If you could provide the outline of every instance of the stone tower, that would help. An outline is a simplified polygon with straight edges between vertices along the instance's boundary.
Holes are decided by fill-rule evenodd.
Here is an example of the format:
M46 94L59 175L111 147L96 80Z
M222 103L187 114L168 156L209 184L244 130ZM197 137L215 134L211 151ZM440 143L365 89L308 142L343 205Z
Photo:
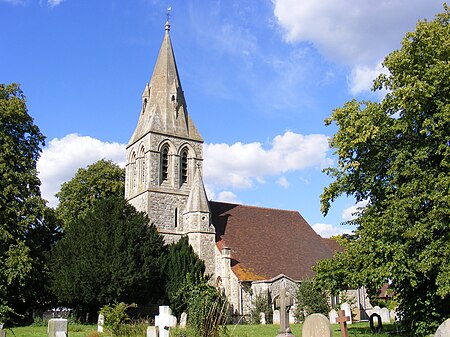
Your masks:
M201 168L203 157L203 140L189 116L175 60L169 33L171 25L166 21L164 37L150 82L146 84L142 96L142 106L137 126L127 146L126 153L127 157L126 170L125 198L139 210L147 213L151 222L165 238L166 243L176 242L182 235L187 235L197 254L209 264L208 260L214 259L215 232L210 223L210 212L201 174ZM206 270L211 273L213 263ZM205 247L212 244L210 248Z

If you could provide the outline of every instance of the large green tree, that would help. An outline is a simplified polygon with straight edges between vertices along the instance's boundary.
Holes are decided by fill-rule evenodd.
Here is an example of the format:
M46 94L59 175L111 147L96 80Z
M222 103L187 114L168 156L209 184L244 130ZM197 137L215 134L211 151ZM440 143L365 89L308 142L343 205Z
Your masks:
M143 304L150 302L155 303L164 296L164 285L161 268L164 256L164 247L163 238L157 232L154 226L149 226L147 217L143 212L138 212L120 196L97 200L90 209L83 215L69 223L63 238L56 245L52 253L51 275L53 280L52 289L61 304L74 308L80 314L90 313L93 319L101 306L115 301L120 302Z
M47 254L58 236L58 231L52 210L46 207L45 202L41 197L40 190L40 182L37 176L36 166L44 141L44 137L28 113L25 97L18 84L5 85L0 83L0 236L0 306L8 306L19 314L26 314L32 309L45 305L48 299L44 287L47 281Z
M358 102L354 100L335 110L325 124L335 123L339 129L330 141L338 156L337 167L325 170L334 180L325 190L322 196L323 213L327 213L331 202L341 195L353 195L357 201L367 200L367 204L351 222L358 227L345 245L346 251L337 254L336 261L326 260L319 264L317 280L334 291L340 288L366 285L374 294L383 283L389 280L399 302L405 325L413 336L422 336L435 331L437 325L450 316L450 37L450 9L444 4L444 12L436 16L435 20L418 22L415 31L407 34L400 49L393 52L385 58L384 65L390 74L379 76L374 83L374 90L386 88L387 93L381 102Z
M72 221L85 214L97 200L113 196L124 197L124 191L125 171L113 162L109 160L102 159L90 165L86 168L80 168L71 180L62 184L60 191L55 195L59 198L59 203L56 210L58 215L63 221L65 226Z

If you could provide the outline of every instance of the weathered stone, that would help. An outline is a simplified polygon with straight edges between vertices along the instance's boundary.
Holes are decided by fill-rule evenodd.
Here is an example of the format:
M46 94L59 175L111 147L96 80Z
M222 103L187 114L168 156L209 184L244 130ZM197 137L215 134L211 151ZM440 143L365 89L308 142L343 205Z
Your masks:
M187 324L187 314L188 313L184 312L181 314L180 321L180 328L185 328Z
M104 316L103 314L99 314L98 319L98 325L97 330L99 333L103 333L104 331L103 327L104 323Z
M273 324L280 324L280 311L278 310L274 310L273 313Z
M59 319L50 319L48 323L47 336L50 337L58 337L67 336L68 330L68 324L67 319L57 318Z
M435 337L446 337L450 336L450 318L449 318L440 325L434 336Z
M335 324L337 323L337 319L338 315L335 309L332 309L329 313L329 319L331 324Z
M345 302L341 304L340 308L345 311L345 316L349 317L347 324L352 324L352 313L350 304L346 302Z
M293 303L293 299L287 295L285 286L280 288L280 292L279 296L275 301L275 306L280 312L280 327L278 336L293 336L291 332L289 321L289 310Z
M302 330L302 337L331 337L332 335L331 325L328 319L323 315L318 313L310 315L305 319Z
M265 325L266 323L265 313L264 312L260 312L259 314L259 318L260 324Z

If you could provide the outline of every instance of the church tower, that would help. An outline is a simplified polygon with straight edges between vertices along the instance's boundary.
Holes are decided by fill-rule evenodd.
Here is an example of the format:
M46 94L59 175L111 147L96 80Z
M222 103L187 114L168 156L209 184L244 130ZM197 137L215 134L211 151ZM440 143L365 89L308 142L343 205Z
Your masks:
M182 235L187 235L191 244L196 252L208 265L207 272L213 272L215 239L215 230L211 224L209 207L201 175L201 167L203 159L203 140L188 113L170 39L170 24L166 21L164 37L150 82L146 84L142 96L142 106L137 126L127 146L127 153L125 198L140 211L146 211L151 222L165 238L166 243L176 242Z

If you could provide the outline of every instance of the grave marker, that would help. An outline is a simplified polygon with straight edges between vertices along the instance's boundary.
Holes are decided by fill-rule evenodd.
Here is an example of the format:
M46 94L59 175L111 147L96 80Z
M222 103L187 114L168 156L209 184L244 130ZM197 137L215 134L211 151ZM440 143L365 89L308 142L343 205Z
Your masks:
M350 304L346 302L345 302L343 303L342 303L340 308L345 311L345 316L348 316L349 318L347 325L348 324L352 324L352 312Z
M306 317L302 329L302 337L332 337L331 325L327 317L321 314L315 313L317 314L312 314Z
M388 309L384 307L383 309L382 307L378 313L381 317L382 323L390 323L390 316L389 309Z
M280 326L279 333L276 337L286 336L286 337L290 336L294 337L291 331L289 324L289 310L293 303L293 299L286 294L286 289L283 285L280 289L279 297L275 301L275 306L280 312Z
M187 313L185 312L183 312L180 317L180 328L186 328L187 322Z
M104 324L104 316L103 314L99 314L98 319L98 325L97 332L102 333L104 332L103 326Z
M67 336L68 330L68 326L67 319L57 318L59 319L50 319L48 322L47 336L50 337L63 337Z
M341 336L344 337L348 337L347 321L350 321L350 317L346 316L345 311L346 310L339 310L338 313L338 318L335 320L339 323L340 323Z
M449 318L440 325L434 336L435 337L446 337L450 336L450 318Z
M172 312L169 306L159 306L159 315L155 316L155 326L157 326L159 331L159 336L162 337L169 337L170 335L170 328L172 327L176 327L177 321L176 317L172 315Z
M380 315L376 313L372 313L370 316L369 320L370 324L370 328L372 332L372 334L378 333L381 334L382 332L382 320ZM374 326L374 319L377 318L377 326Z
M336 318L337 320L338 315L335 309L332 309L329 313L329 317L331 325L332 324L336 324L337 322Z

